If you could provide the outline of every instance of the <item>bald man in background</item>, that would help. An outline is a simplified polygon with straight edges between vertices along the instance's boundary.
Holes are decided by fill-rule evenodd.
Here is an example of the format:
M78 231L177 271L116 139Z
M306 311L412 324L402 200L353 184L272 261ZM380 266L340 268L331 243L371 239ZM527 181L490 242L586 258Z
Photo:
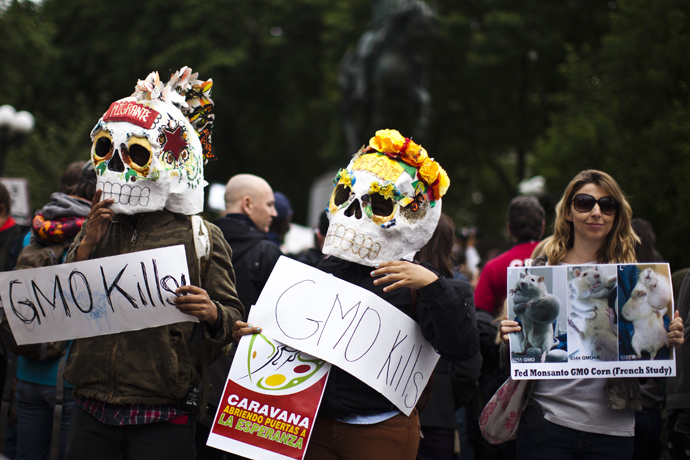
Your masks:
M214 222L221 230L232 249L232 260L237 279L236 286L239 297L244 306L248 317L250 308L254 305L281 253L280 249L269 241L267 235L271 222L277 215L273 190L265 180L257 176L248 174L241 174L232 177L227 183L225 195L226 216Z
M282 254L279 247L268 239L267 234L272 221L277 215L273 190L263 178L249 174L240 174L233 177L227 182L225 196L226 216L214 222L221 230L232 249L232 261L235 272L237 294L245 309L246 315L244 319L246 321L251 308L256 302L278 259ZM211 367L211 380L212 388L209 395L209 417L197 425L197 459L206 459L210 460L223 458L223 452L205 445L212 420L219 402L234 354L234 349L230 349L227 355L214 362ZM226 458L234 459L241 458L232 454L226 454Z

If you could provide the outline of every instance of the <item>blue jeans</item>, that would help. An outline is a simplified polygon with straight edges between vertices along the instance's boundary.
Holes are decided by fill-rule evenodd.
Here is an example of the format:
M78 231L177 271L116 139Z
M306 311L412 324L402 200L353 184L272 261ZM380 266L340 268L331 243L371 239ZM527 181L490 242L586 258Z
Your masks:
M17 417L17 423L16 460L49 460L53 423L53 415L55 404L55 387L18 380L16 389L15 398ZM64 388L64 399L60 431L60 444L59 459L64 460L72 413L75 402L72 398L72 388Z
M540 406L531 404L525 411L521 419L517 437L517 460L629 460L633 458L634 442L634 437L625 437L585 432L561 426L550 422L543 418Z

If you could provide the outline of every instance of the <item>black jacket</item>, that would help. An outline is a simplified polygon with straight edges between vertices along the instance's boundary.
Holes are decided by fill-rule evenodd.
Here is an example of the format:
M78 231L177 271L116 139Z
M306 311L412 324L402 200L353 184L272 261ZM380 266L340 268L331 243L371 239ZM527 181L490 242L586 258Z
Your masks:
M240 300L245 307L246 319L252 306L256 303L260 293L281 254L280 248L268 240L267 235L259 231L249 217L242 214L229 214L214 222L221 230L232 249L232 263L235 270L237 292Z
M373 268L353 263L333 257L326 257L319 262L318 268L339 278L368 290L394 306L420 324L423 335L440 354L450 362L461 362L475 355L479 348L478 335L470 313L463 299L463 291L452 285L442 276L435 282L418 290L416 315L413 311L410 289L403 288L388 292L383 291L384 285L374 285L370 273ZM350 374L333 365L319 412L319 416L327 418L339 418L354 414L374 414L393 410L394 406L380 393Z

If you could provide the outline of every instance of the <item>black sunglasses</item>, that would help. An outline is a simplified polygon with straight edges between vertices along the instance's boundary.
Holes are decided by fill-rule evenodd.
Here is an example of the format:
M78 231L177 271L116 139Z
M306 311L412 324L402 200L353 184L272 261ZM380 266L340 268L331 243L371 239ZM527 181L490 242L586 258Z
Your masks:
M601 212L608 215L614 215L618 212L619 204L613 197L605 196L597 200L592 196L588 194L578 194L573 197L572 203L575 210L579 212L590 212L593 208L595 204L598 204Z

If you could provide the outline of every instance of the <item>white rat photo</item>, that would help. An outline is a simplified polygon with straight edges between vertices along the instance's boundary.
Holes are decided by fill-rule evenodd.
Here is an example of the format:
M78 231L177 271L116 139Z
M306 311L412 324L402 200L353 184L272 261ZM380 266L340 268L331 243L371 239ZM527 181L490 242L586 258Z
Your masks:
M635 289L645 290L647 294L646 299L650 306L655 310L660 313L659 316L663 316L667 310L672 297L671 284L668 277L658 272L651 268L647 268L640 273Z
M590 359L596 359L600 361L617 361L617 329L615 321L615 312L608 304L608 300L611 293L616 286L616 275L609 276L594 267L584 269L575 268L571 271L572 279L569 284L570 296L570 312L568 318L569 332L580 340L571 340L571 334L569 334L569 353Z
M531 348L540 349L541 362L545 362L547 354L554 344L554 336L553 323L558 317L560 310L560 301L556 296L549 294L543 276L526 273L521 273L515 287L509 291L512 296L514 314L519 317L522 323L522 339L520 344L524 354Z
M632 291L628 300L621 309L621 314L626 321L632 323L634 332L632 336L631 343L636 359L643 359L642 352L648 352L652 361L661 348L668 345L667 332L664 325L664 316L667 312L671 296L671 290L670 283L667 277L650 268L647 268L641 271L637 283Z

